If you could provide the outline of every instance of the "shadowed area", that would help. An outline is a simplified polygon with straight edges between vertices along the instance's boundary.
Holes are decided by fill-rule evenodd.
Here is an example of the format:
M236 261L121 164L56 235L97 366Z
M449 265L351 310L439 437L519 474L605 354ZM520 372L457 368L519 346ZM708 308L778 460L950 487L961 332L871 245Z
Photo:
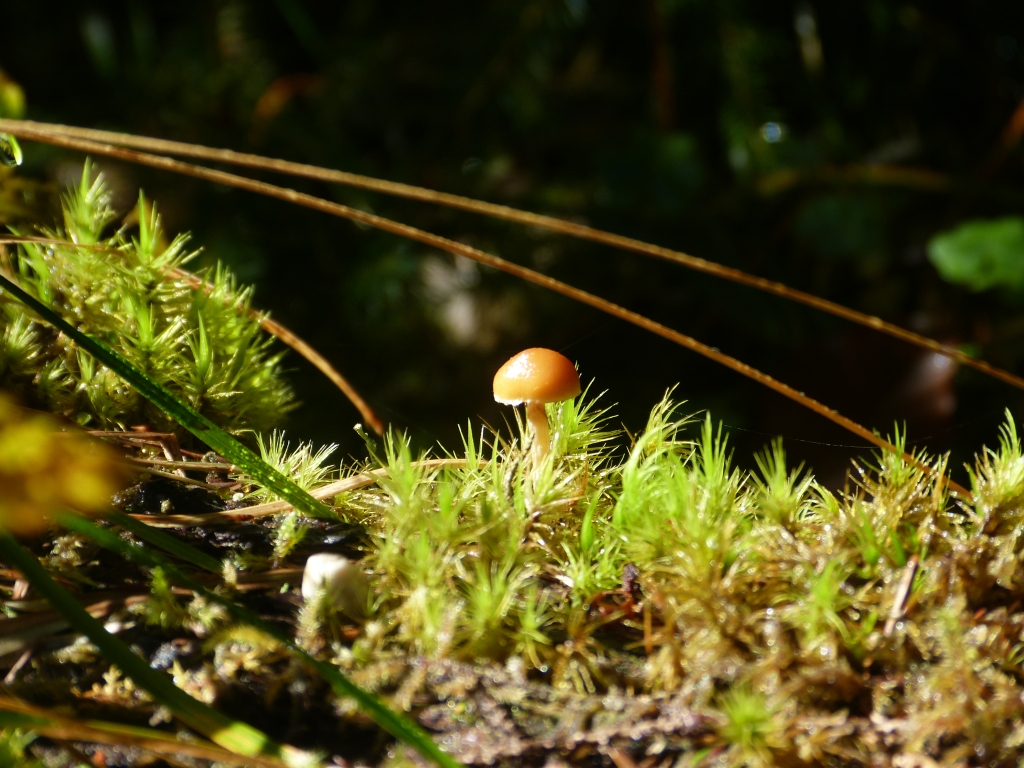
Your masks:
M954 8L871 3L849 8L823 4L554 2L475 4L310 4L284 0L262 6L228 2L160 7L102 2L58 16L26 4L10 9L3 32L1 99L4 115L122 130L254 152L411 183L567 218L737 267L889 320L1019 372L1023 353L1019 278L1006 264L1024 263L1014 218L1020 209L1024 58L1018 36L1024 12L1013 2ZM742 461L776 435L785 436L791 456L812 463L823 483L841 485L850 458L867 452L838 428L663 340L471 263L307 211L130 166L104 163L116 206L127 212L141 185L157 200L169 231L192 230L195 243L256 286L255 302L310 342L361 390L384 421L411 431L416 445L457 444L456 425L471 419L502 423L488 385L501 361L525 346L550 346L578 362L583 379L608 392L623 423L634 432L668 386L733 427L733 442ZM897 421L935 452L953 448L953 470L994 433L1005 406L1019 407L1020 392L802 306L650 260L536 230L298 179L293 186L453 238L563 279L719 348L885 434ZM311 367L292 357L294 386L305 405L289 416L289 434L364 455L353 409ZM21 177L67 182L80 173L80 157L32 144L20 175L3 180L0 216L17 221Z

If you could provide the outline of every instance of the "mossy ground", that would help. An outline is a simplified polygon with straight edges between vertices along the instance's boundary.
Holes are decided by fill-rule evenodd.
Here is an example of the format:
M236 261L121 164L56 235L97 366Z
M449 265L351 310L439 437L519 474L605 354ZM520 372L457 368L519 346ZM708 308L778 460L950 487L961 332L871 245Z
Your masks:
M26 243L1 254L0 266L45 305L57 308L79 329L102 341L150 377L227 430L271 429L296 403L280 367L281 354L270 351L272 339L261 331L259 320L249 312L251 290L238 288L233 274L220 266L202 273L206 288L197 288L196 278L179 271L199 253L187 251L188 236L166 239L155 208L140 196L138 205L122 219L113 208L108 184L87 162L78 185L64 195L61 226L24 233L42 236L43 243ZM0 388L16 393L29 404L60 414L92 429L121 430L140 424L159 431L177 431L177 425L74 343L39 320L20 303L8 299L0 302ZM0 189L11 186L11 178L5 178Z
M1018 557L1024 542L1024 454L1013 422L1006 423L997 449L983 449L971 470L971 499L953 497L946 488L944 459L885 454L853 468L845 491L834 494L788 463L779 442L757 457L755 473L734 467L725 435L709 416L691 420L669 392L637 435L618 432L601 398L585 395L548 409L554 450L535 466L520 416L500 434L467 425L463 447L438 457L415 456L402 434L367 441L367 462L335 470L323 467L330 451L288 450L279 434L259 441L265 458L311 489L344 475L351 489L332 499L337 520L311 520L294 512L243 520L236 507L273 498L248 480L181 462L182 478L144 478L116 498L121 509L159 526L174 515L203 515L169 531L224 563L223 576L206 582L287 630L308 650L419 719L454 756L467 763L653 766L686 765L1017 765L1024 753L1024 583ZM160 244L155 217L141 204L138 237L114 223L100 185L86 173L50 246L25 246L9 264L25 286L67 313L186 400L235 429L265 425L291 400L277 363L229 276L215 272L213 295L165 277L185 259L181 240ZM231 619L223 608L74 535L53 531L33 545L47 568L118 634L192 695L295 745L369 764L414 760L267 637ZM52 614L14 570L0 570L7 619L0 620L0 648L10 691L31 702L83 717L176 728L168 715ZM29 399L90 425L116 428L165 422L75 348L9 302L3 304L0 380ZM338 552L355 559L369 587L366 605L303 604L299 591L305 559L315 552ZM96 765L152 765L142 752L81 745ZM53 765L77 765L80 755L40 738L27 747ZM143 438L131 450L141 460L160 450ZM7 736L0 749L24 752L20 735Z
M886 454L875 468L857 468L845 493L833 494L787 466L779 444L760 456L755 474L733 468L725 437L709 418L688 422L669 398L655 407L646 428L631 441L607 429L612 419L586 397L550 408L556 447L547 463L533 467L520 439L479 433L441 464L413 456L402 436L389 436L365 466L346 468L348 474L383 468L375 483L335 498L336 524L287 516L240 524L177 529L177 535L229 563L237 599L291 628L307 647L418 717L456 757L469 763L672 764L944 764L1015 765L1024 751L1024 692L1020 664L1024 638L1019 553L1024 525L1024 456L1014 426L1007 423L998 449L983 451L971 473L974 502L951 498L942 484L942 461L924 458L932 472ZM71 536L39 543L47 566L88 599L116 592L109 616L127 640L193 694L296 744L366 762L412 759L372 733L365 719L256 632L229 622L223 612ZM72 706L80 715L145 722L160 714L87 645L50 633L10 682L13 692L39 704ZM305 557L320 550L356 556L372 588L364 619L301 603L297 590ZM136 515L209 511L225 505L217 494L161 480L140 484L120 499ZM304 450L306 475L321 459Z

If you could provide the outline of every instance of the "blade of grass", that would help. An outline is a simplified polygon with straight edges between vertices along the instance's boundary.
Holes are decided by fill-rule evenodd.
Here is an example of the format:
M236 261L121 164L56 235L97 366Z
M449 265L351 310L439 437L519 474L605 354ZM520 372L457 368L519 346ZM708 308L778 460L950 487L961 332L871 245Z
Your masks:
M124 160L254 192L360 223L476 261L556 292L638 326L717 362L767 387L800 404L887 452L895 452L910 464L931 473L930 468L858 423L788 385L706 344L599 297L542 274L466 245L410 226L297 191L228 173L167 158L115 147L92 141L21 129L19 136ZM972 495L962 486L942 474L941 483L967 500Z
M100 341L83 333L68 323L51 309L29 294L7 277L0 273L0 287L28 306L44 320L60 330L100 362L115 372L141 394L200 440L302 512L318 518L335 519L334 513L325 505L311 496L282 473L268 464L214 423L188 406Z
M0 119L0 130L32 140L47 141L46 134L80 138L173 155L190 157L334 183L384 194L445 206L516 223L543 228L561 234L676 263L684 267L782 297L872 329L949 358L1020 389L1024 389L1024 379L959 350L891 323L797 289L689 254L553 217L406 184L377 179L346 172L245 153L123 133L28 121ZM932 189L944 179L940 174L918 169L901 169L900 182ZM878 168L867 171L874 179L878 174Z
M228 765L251 766L255 768L284 768L287 764L280 760L256 756L240 756L210 743L188 742L162 731L97 720L80 720L33 707L11 697L1 696L0 701L0 729L21 728L56 740L77 741L124 746L132 746L158 754L173 756L186 756Z
M291 766L310 765L315 762L309 754L287 745L280 745L259 730L216 711L179 689L167 675L150 667L148 663L121 641L112 635L69 594L55 582L34 556L21 547L9 534L0 532L0 555L7 564L17 569L32 586L76 631L80 632L99 648L107 660L114 664L138 686L151 694L156 701L170 709L182 722L210 738L214 742L237 754L251 756L268 755L284 760Z
M445 768L458 768L459 764L438 748L427 732L410 719L389 709L379 698L361 689L349 680L340 670L314 657L297 645L291 637L231 600L209 589L180 570L164 557L126 542L109 529L104 529L81 517L66 515L60 519L60 524L69 530L89 538L100 545L129 559L148 567L160 567L169 578L180 586L188 588L221 605L236 619L258 629L279 642L297 657L317 671L331 686L337 695L354 699L362 710L381 727L428 758L432 759ZM160 546L156 539L149 539L150 543Z

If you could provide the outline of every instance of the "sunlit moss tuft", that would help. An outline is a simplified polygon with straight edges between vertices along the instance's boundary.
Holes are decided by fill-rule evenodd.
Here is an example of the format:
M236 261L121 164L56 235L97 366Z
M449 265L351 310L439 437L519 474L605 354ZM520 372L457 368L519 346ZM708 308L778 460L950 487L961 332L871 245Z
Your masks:
M0 733L0 765L24 768L44 768L45 763L39 760L33 759L26 754L26 748L37 738L34 733L18 728L5 728Z
M135 234L112 207L110 189L87 162L79 183L65 194L62 227L37 233L61 243L56 245L22 244L13 255L12 266L20 285L48 305L60 307L65 317L85 332L101 340L162 385L226 429L268 429L294 405L293 394L280 373L280 354L270 351L271 340L248 313L252 291L238 288L233 276L221 265L202 273L212 288L206 293L175 272L197 254L186 249L188 237L179 236L167 242L154 206L141 197L134 216L138 226ZM69 340L38 321L19 302L1 302L0 307L0 385L49 410L98 429L121 429L145 423L165 432L178 429L172 421Z
M718 730L722 738L736 754L734 764L758 766L773 764L770 746L780 746L782 728L776 717L776 709L769 705L764 695L753 691L747 686L739 685L734 687L721 697L718 705L723 721Z

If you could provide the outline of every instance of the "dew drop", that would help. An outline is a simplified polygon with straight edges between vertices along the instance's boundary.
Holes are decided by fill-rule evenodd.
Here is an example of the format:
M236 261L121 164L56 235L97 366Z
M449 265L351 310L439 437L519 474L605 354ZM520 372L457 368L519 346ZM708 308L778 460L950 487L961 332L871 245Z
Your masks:
M773 122L766 122L761 128L762 138L769 143L775 143L779 141L783 138L784 130L780 124Z

